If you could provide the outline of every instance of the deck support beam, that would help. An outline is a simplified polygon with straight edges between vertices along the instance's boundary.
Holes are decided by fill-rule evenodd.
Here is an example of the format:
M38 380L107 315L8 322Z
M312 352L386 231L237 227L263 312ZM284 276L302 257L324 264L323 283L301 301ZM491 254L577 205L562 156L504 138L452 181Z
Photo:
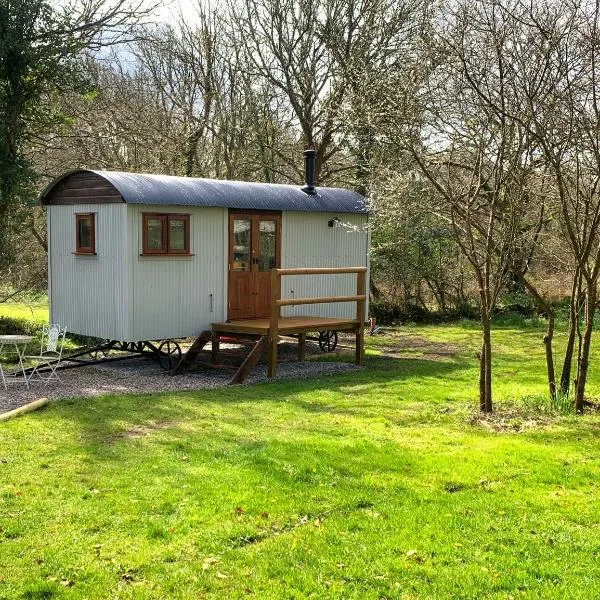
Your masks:
M305 359L306 343L306 333L300 333L298 336L298 361L302 363Z
M211 365L217 365L218 359L218 355L220 348L220 337L217 333L213 332L211 339Z
M277 371L277 363L278 329L280 314L280 308L277 304L281 297L281 278L278 273L276 268L271 271L271 314L269 330L270 348L267 375L268 378L276 377Z
M242 383L250 372L256 365L265 351L269 344L269 340L268 336L262 336L257 342L242 364L236 372L231 380L230 379L229 385Z
M198 356L204 347L213 337L213 332L209 330L203 330L188 350L183 356L180 361L170 372L171 375L174 375L183 373L185 369L192 365L194 361Z

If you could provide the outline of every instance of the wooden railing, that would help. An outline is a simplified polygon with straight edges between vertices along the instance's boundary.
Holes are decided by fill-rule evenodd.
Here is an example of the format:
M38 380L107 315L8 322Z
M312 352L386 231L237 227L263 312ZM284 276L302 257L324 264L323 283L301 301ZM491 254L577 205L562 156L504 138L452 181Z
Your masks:
M362 364L364 353L364 329L366 298L366 267L343 267L341 268L302 268L272 269L271 274L271 311L269 335L271 343L268 371L268 376L273 377L276 373L278 328L281 306L309 305L313 304L343 302L356 302L356 364ZM294 275L317 275L340 274L357 274L356 295L332 296L299 298L281 299L281 280L283 276Z

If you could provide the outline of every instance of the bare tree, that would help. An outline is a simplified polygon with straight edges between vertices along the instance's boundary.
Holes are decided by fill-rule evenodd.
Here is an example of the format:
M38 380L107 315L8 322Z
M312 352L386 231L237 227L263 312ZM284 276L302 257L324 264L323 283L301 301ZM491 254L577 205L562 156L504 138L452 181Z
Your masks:
M0 266L4 268L2 275L3 281L18 285L27 278L15 277L12 263L17 259L23 230L30 236L29 241L44 243L44 233L35 226L37 220L29 215L36 192L38 175L32 162L31 149L37 148L45 142L46 136L63 128L71 116L62 110L61 97L69 93L84 93L89 90L89 81L80 59L86 53L107 45L113 45L130 38L136 25L150 14L153 7L145 3L126 0L75 0L57 5L46 0L32 0L27 2L4 2L0 4L0 144Z
M498 298L518 264L522 274L524 261L539 234L539 207L534 189L539 188L540 175L538 154L528 125L510 119L501 111L495 111L479 92L479 87L485 88L496 103L507 107L512 101L507 82L511 74L505 66L503 50L508 38L500 3L491 1L475 4L467 2L443 8L443 14L433 14L422 27L418 53L405 72L385 74L373 92L379 100L377 109L369 114L378 122L378 135L393 147L409 153L425 179L437 194L428 194L434 201L428 206L448 222L477 282L482 330L482 347L480 355L480 410L492 411L491 360L491 318Z
M566 393L581 301L584 309L584 329L579 343L575 392L575 406L578 413L583 410L593 324L598 301L598 279L600 275L600 198L598 193L600 182L600 133L599 85L597 73L599 43L600 5L596 2L574 1L557 3L550 1L533 5L522 0L506 1L489 0L481 5L500 16L497 21L488 21L488 35L507 38L499 55L500 72L506 73L504 90L509 102L504 102L495 94L496 88L488 86L476 57L462 53L462 59L470 75L469 82L486 106L498 117L518 124L529 132L540 156L553 179L558 198L555 216L559 219L574 267L570 316L570 333L561 378L561 388Z
M520 223L515 224L518 228L509 268L509 275L519 280L548 318L548 325L544 340L549 392L551 398L555 398L556 390L553 347L555 317L553 305L538 289L530 276L530 267L538 251L540 240L550 212L547 166L541 158L537 138L532 132L532 120L528 112L523 112L518 120L511 117L519 112L519 78L525 75L535 78L539 72L536 67L519 72L518 68L527 62L527 35L523 36L522 22L511 11L512 1L486 0L475 8L466 3L455 12L458 28L445 37L446 46L459 63L464 77L464 83L472 93L477 103L492 119L497 121L501 131L510 130L519 131L520 143L507 151L520 163L513 199L521 208Z

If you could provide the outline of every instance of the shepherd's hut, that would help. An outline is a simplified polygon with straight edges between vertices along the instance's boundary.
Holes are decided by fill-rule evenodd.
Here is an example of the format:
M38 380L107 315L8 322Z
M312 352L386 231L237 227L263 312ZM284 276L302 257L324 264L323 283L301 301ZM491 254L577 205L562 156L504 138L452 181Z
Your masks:
M357 269L368 267L368 213L363 196L346 189L315 187L312 181L313 155L306 152L307 176L306 186L283 185L92 170L74 170L59 177L42 192L41 202L47 206L49 254L49 300L51 321L66 325L72 333L124 342L174 339L199 335L216 324L271 321L275 301L280 318L307 316L322 320L325 329L335 329L335 322L365 321L366 301L348 299L357 296ZM313 299L307 304L291 304L300 299ZM354 267L354 272L338 273L344 267ZM296 269L298 273L286 276L285 269ZM327 297L329 302L317 303L317 297ZM330 301L341 296L344 302ZM273 290L273 281L281 289Z

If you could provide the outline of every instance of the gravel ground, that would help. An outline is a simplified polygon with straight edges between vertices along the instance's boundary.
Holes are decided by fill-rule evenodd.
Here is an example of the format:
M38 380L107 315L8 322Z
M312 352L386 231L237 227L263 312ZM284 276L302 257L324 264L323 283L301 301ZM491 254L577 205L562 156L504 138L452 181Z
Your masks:
M170 376L151 360L144 357L86 367L60 371L61 383L53 382L45 387L42 383L32 383L28 391L21 379L10 383L5 391L0 382L0 414L41 398L56 399L70 397L90 397L108 394L155 392L212 388L226 385L235 371L227 369L203 369L193 373L175 376ZM295 362L279 362L277 379L302 378L312 378L317 376L359 369L352 363L307 361L303 363ZM243 385L250 385L266 380L266 365L260 363L247 378Z

